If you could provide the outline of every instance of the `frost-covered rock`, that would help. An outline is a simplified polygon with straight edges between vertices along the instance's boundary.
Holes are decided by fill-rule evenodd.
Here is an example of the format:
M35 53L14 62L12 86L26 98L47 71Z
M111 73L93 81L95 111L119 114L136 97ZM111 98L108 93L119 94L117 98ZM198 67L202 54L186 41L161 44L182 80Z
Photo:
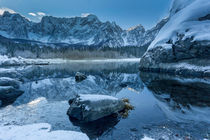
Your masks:
M19 77L23 76L14 69L5 69L7 68L3 69L5 68L0 68L0 77L4 77L17 78L21 78Z
M19 88L20 84L20 82L14 79L7 77L0 77L0 86L11 86L15 88Z
M121 100L111 96L103 95L85 95L81 94L76 97L77 98L72 99L69 101L70 105L70 107L67 113L70 117L77 119L81 121L88 122L100 119L101 118L105 117L123 110L125 106L125 103Z
M78 72L77 72L75 76L75 80L76 82L80 82L88 78L87 77L85 74Z
M108 22L110 21L104 22L100 21L95 15L89 14L84 15L80 17L62 18L55 17L49 16L44 16L39 23L35 23L31 21L17 13L10 13L6 11L3 15L0 15L0 35L9 38L23 39L28 40L33 40L30 42L34 43L38 41L46 43L63 43L83 45L89 45L111 47L134 46L143 46L148 45L152 42L162 26L163 22L158 23L157 26L147 31L146 31L142 25L137 26L129 29L128 30L124 30L114 22Z
M210 10L210 0L174 0L174 2L171 11L169 20L161 30L155 39L150 45L147 51L142 58L140 62L140 70L147 70L168 72L177 74L181 74L197 76L209 76L208 72L210 64L209 62L210 54L210 33L208 29L210 28L210 22L209 18Z

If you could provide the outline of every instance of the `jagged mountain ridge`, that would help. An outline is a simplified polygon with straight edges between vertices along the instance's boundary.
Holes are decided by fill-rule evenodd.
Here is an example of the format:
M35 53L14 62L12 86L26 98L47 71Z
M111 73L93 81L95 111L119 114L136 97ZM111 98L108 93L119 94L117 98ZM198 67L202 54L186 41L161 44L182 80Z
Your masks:
M165 19L158 23L155 27L151 29L146 31L142 25L137 26L129 29L128 30L124 30L114 22L102 22L94 15L90 14L81 17L63 18L48 16L43 17L41 21L37 23L31 21L17 13L10 13L5 11L3 15L0 15L0 35L10 38L24 39L49 43L61 43L76 44L85 45L106 46L111 47L134 46L142 46L149 45L154 39L160 30L167 21L169 19Z

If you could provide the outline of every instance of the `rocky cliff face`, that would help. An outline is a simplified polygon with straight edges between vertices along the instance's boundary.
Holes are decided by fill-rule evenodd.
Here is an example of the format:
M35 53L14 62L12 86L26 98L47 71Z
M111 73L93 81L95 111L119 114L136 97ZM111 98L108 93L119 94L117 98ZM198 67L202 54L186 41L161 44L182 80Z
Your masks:
M134 46L144 46L150 44L154 39L159 31L162 27L167 21L167 19L163 20L155 27L150 30L146 31L143 26L140 25L133 28L127 29L129 30L124 30L113 22L101 22L96 16L91 14L80 17L64 18L59 18L50 16L46 16L42 18L41 22L37 23L32 22L27 19L19 14L12 14L8 12L4 12L4 14L0 16L0 35L10 38L25 39L29 40L45 42L50 43L61 43L76 44L85 45L106 46L111 47Z
M210 76L210 64L209 60L210 56L210 33L208 29L210 29L210 19L208 15L210 15L210 1L206 0L193 0L177 1L175 0L172 7L169 20L160 31L158 35L149 47L147 51L144 55L140 62L140 70L150 70L160 72L166 72L185 75L202 76Z

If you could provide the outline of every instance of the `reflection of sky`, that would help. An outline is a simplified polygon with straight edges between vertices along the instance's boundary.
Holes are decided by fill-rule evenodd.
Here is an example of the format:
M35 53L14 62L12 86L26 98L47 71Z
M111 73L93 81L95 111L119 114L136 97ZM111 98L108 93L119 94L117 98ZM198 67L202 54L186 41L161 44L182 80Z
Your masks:
M96 15L103 21L108 21L106 20L114 21L118 24L124 28L128 28L139 24L143 24L146 28L150 28L152 26L164 16L167 14L171 0L0 0L0 7L6 7L14 10L30 18L35 19L34 14L38 16L44 14L39 12L43 12L48 15L61 16L78 16L82 13L92 13ZM28 13L35 13L29 15Z

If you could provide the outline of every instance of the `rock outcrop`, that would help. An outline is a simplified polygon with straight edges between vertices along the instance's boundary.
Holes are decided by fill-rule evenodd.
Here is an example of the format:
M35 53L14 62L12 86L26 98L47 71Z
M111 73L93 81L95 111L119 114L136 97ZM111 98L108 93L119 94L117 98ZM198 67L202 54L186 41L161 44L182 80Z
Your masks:
M150 46L142 58L140 62L140 70L144 71L165 72L175 74L188 75L202 77L210 77L210 38L210 32L207 30L210 29L210 20L207 18L210 13L210 2L207 0L193 0L177 1L175 0L171 10L169 21L166 23Z
M15 79L8 77L0 77L0 107L3 106L5 106L13 103L18 97L24 93L24 91L20 90L20 86L21 82ZM10 75L11 77L14 75ZM8 73L10 72L9 70Z

